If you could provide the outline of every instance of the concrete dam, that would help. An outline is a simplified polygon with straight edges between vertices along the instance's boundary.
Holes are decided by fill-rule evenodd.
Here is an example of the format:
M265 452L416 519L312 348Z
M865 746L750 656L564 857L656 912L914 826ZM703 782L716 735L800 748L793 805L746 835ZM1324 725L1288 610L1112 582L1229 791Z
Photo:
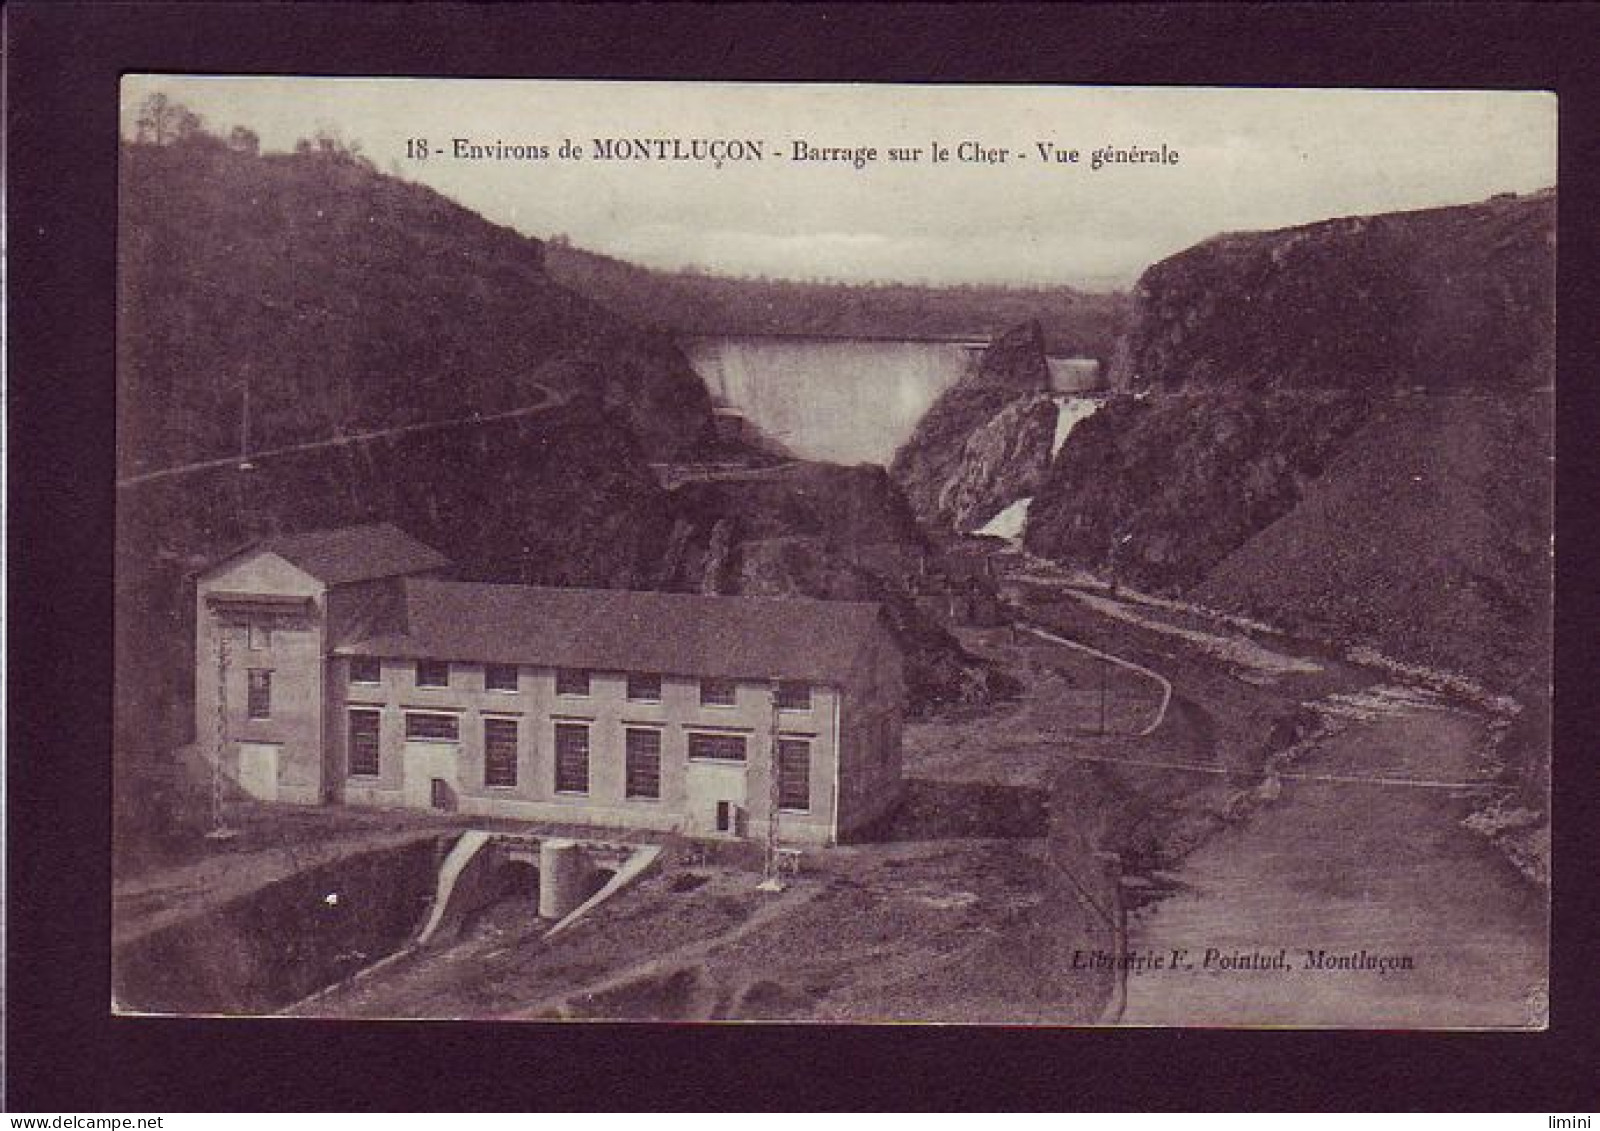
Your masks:
M759 431L800 457L849 464L867 462L887 465L937 398L980 361L990 342L986 339L926 340L764 335L685 337L678 344L717 400L738 412ZM1093 358L1048 357L1052 388L1059 393L1082 392L1100 388L1100 366Z
M962 376L988 346L988 341L921 341L810 337L728 336L685 338L678 343L715 398L738 411L759 430L800 457L849 464L868 462L887 465L936 398Z

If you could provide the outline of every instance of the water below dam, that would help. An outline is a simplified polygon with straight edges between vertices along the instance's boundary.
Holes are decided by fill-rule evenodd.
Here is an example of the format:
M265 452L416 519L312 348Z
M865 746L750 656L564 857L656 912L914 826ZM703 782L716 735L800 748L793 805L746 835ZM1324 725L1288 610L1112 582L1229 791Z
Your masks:
M887 465L937 397L961 377L987 347L987 341L933 341L816 337L726 336L684 338L678 343L714 396L742 413L756 428L800 457L851 464L866 462Z

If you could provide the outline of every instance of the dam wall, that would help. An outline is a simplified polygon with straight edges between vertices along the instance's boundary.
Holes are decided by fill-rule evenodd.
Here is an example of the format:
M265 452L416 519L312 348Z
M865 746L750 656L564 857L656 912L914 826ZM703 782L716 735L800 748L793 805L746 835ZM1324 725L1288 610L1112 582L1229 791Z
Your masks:
M740 412L755 428L799 457L850 464L869 462L886 466L937 397L959 379L981 354L988 342L884 340L848 338L730 336L684 338L678 343L715 398Z

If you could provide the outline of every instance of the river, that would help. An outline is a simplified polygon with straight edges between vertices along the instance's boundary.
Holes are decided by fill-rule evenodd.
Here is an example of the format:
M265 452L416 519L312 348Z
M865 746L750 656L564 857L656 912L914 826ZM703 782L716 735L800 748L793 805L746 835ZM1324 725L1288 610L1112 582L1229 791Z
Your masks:
M1547 936L1543 899L1489 843L1463 827L1475 791L1464 787L1491 774L1479 757L1485 737L1482 718L1448 705L1402 702L1348 724L1298 758L1282 780L1278 796L1191 853L1169 878L1178 890L1133 914L1126 943L1131 952L1168 956L1183 948L1193 969L1130 974L1123 1023L1138 1025L1289 1026L1384 1028L1525 1028L1543 1021Z
M1117 596L1034 562L1009 576L1030 586L1024 594L1032 617L1053 631L1147 666L1174 685L1178 710L1148 736L1061 744L1060 764L1122 762L1135 769L1063 774L1057 810L1090 829L1105 811L1102 790L1131 806L1099 837L1124 849L1126 926L1120 950L1094 959L1126 965L1125 989L1103 1022L1135 1026L1528 1029L1543 1025L1548 993L1548 891L1525 878L1499 849L1463 823L1492 795L1502 770L1492 742L1494 718L1474 703L1407 683L1385 669L1355 664L1325 646L1257 630L1190 606L1125 592ZM1299 742L1273 736L1292 717Z

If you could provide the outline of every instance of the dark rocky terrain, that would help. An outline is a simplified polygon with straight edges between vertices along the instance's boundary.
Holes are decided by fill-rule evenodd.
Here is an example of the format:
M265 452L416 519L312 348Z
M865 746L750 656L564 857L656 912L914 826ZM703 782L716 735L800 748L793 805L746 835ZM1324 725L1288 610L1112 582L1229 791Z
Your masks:
M1305 485L1322 473L1326 461L1370 410L1364 397L1335 391L1299 394L1213 394L1144 398L1117 396L1074 430L1049 472L1030 509L1024 544L1032 552L1073 564L1110 569L1113 551L1118 579L1142 588L1175 593L1187 591L1232 552L1295 506Z
M674 552L665 559L674 571L661 579L662 584L711 592L772 596L793 595L882 602L906 658L906 675L913 714L925 715L948 707L973 706L1012 696L1016 686L997 667L966 652L948 632L917 609L912 591L926 562L937 561L902 493L880 467L797 462L761 473L679 487L673 492Z
M1528 197L1503 196L1473 205L1331 220L1281 231L1221 235L1151 266L1138 282L1129 330L1112 368L1112 383L1126 391L1222 391L1350 388L1388 394L1410 388L1440 390L1548 387L1553 380L1556 198L1552 189Z
M1042 328L1035 322L1016 327L996 339L983 355L980 363L938 398L894 459L890 473L904 491L918 517L938 530L969 530L980 526L1010 503L1037 491L1049 469L1058 411L1049 394L1050 383Z
M1072 433L1033 504L1024 543L1033 553L1116 575L1131 583L1499 683L1538 686L1548 663L1550 457L1552 450L1554 195L1548 192L1460 207L1335 221L1279 232L1219 237L1153 266L1138 284L1136 313L1112 375L1120 394Z
M1502 398L1415 397L1379 404L1337 452L1323 475L1307 484L1295 507L1220 562L1192 592L1201 603L1261 616L1309 635L1370 641L1381 650L1432 668L1468 672L1504 688L1526 687L1536 697L1547 672L1549 642L1552 420L1549 399L1521 396Z

